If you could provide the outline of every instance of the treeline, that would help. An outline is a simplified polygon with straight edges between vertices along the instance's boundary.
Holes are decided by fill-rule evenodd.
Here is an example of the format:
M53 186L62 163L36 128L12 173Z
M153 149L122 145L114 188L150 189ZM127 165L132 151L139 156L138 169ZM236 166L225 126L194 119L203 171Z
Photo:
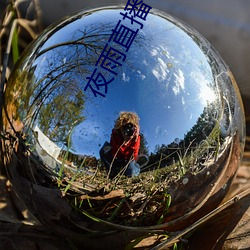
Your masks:
M189 155L193 151L200 147L205 147L203 142L212 136L212 132L215 128L218 117L218 112L213 104L208 104L204 109L202 113L193 127L185 134L183 139L176 138L174 141L168 144L157 145L155 151L149 155L149 161L144 171L147 171L168 166L173 164L179 161L185 156ZM215 138L213 138L209 141L214 140L216 144Z

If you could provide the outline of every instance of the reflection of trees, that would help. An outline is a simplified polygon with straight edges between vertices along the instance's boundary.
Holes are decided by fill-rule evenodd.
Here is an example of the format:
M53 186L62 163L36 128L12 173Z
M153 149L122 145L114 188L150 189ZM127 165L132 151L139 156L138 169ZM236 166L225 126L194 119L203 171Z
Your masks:
M148 143L143 133L140 133L141 138L140 143L139 155L149 155Z
M5 92L5 100L4 107L9 120L17 131L23 127L23 120L28 116L26 112L29 104L29 101L34 90L34 86L29 83L34 80L33 77L34 77L33 72L28 72L25 70L16 70L13 74L8 83L8 87ZM3 117L4 125L6 128L8 127L6 118L3 112Z
M17 116L20 116L20 124L25 123L27 129L37 125L50 140L57 142L64 143L73 127L89 117L83 117L83 111L88 92L85 96L83 90L87 82L86 77L92 73L96 62L118 21L106 21L102 23L98 22L82 26L80 20L76 20L79 24L72 22L72 23L65 22L64 25L47 32L44 36L40 36L37 43L34 43L30 48L19 64L19 70L15 71L16 76L12 77L12 83L16 90L11 93L7 93L8 97L13 102L9 102L9 110L12 109L12 120L15 120ZM143 33L139 33L134 41L138 48L146 41ZM111 42L111 46L124 53L125 49L117 43ZM146 140L142 140L141 152L147 152ZM110 72L104 70L104 76ZM68 36L63 35L65 29ZM67 25L72 25L72 31ZM131 67L128 60L125 62Z
M161 145L157 145L154 153L151 153L149 157L148 170L153 169L165 167L180 162L183 164L185 157L186 159L189 157L189 164L192 160L192 163L199 161L199 160L204 161L207 156L208 158L212 151L215 152L220 144L220 128L217 120L218 112L214 104L208 104L204 109L202 113L198 119L196 123L187 133L182 140L176 139L168 145L163 144Z
M57 142L66 142L68 134L72 128L72 124L76 125L78 123L82 122L84 119L82 112L84 105L84 94L80 89L78 93L72 93L70 88L68 88L66 93L60 93L53 98L50 102L44 104L41 109L38 117L40 128L52 141Z
M37 79L36 82L32 81L34 86L32 95L29 101L30 106L28 114L32 114L33 118L38 120L40 129L54 142L65 142L69 133L72 128L85 119L82 114L84 107L85 97L83 92L84 84L87 75L90 74L101 51L110 34L107 34L107 28L103 29L102 25L95 24L86 26L80 29L74 30L71 37L65 37L69 40L53 44L48 47L44 46L39 46L39 51L33 64L32 69Z
M73 30L69 37L57 43L52 43L48 46L44 45L38 47L38 52L31 69L34 73L37 79L35 83L33 81L34 89L32 98L30 101L30 108L29 113L39 120L39 126L48 137L55 142L57 142L65 140L66 134L71 129L70 125L82 122L84 118L81 115L81 111L83 110L84 100L83 90L87 82L86 76L90 76L101 53L105 45L108 41L116 22L107 22L105 23L97 23L90 25L84 25ZM118 43L111 43L112 47L122 51L124 49ZM139 35L134 42L136 43L143 41ZM104 70L103 75L106 77L109 72ZM53 35L49 38L53 40ZM63 27L60 32L65 28Z
M216 120L212 118L215 117L216 117L216 112L215 108L212 104L208 104L208 106L204 108L203 112L198 119L196 123L187 133L184 137L184 140L186 144L190 144L192 141L194 144L199 143L207 138L207 137L211 132L214 126L215 126Z
M96 63L105 46L109 39L112 32L117 22L110 22L102 23L98 22L94 24L84 25L72 31L68 40L53 44L47 47L45 46L41 47L37 55L34 65L37 64L36 69L40 79L37 86L37 91L47 89L48 80L46 81L47 75L51 79L56 78L60 75L64 77L66 76L68 81L72 80L72 78L77 79L81 79L82 83L87 82L86 77L92 73ZM140 44L136 46L142 46L146 39L139 33L134 41L134 43ZM111 41L109 45L118 50L124 53L125 49L117 43ZM102 72L105 76L111 73L104 70Z
M176 161L178 161L178 155L177 153L180 148L178 147L180 146L174 143L171 143L167 145L164 144L160 145L156 145L155 152L150 154L149 157L148 167L145 168L147 171L150 170L156 169L168 166L172 164Z

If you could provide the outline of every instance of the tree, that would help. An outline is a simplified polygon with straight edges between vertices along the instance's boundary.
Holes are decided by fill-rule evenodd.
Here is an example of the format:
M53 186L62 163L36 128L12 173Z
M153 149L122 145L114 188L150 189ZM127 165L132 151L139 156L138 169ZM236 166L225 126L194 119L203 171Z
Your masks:
M83 112L84 106L84 95L83 91L78 89L77 94L69 90L66 92L57 94L52 100L44 104L41 108L38 119L39 119L39 124L40 128L46 136L50 138L53 142L66 142L69 134L72 130L74 126L75 126L84 120Z
M141 138L140 143L140 147L139 154L144 155L149 155L148 144L148 143L143 133L140 134Z

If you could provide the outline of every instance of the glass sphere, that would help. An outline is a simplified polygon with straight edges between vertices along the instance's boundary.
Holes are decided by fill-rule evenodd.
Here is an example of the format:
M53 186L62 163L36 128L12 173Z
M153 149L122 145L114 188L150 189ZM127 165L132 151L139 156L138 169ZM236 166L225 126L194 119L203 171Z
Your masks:
M82 239L87 246L92 246L108 239L112 246L123 246L126 242L149 231L173 231L182 229L210 211L220 203L226 194L239 165L244 145L245 125L241 98L232 74L218 54L204 38L189 26L169 15L154 9L136 16L122 7L108 6L79 12L46 29L25 51L13 71L5 91L3 122L5 136L4 145L6 168L14 187L29 209L40 221L59 234ZM93 237L98 237L98 241L93 243Z

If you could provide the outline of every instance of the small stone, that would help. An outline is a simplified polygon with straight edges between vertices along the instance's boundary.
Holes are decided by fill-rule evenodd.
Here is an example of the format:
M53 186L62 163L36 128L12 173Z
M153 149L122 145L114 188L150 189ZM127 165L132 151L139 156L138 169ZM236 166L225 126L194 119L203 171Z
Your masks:
M189 179L188 178L184 178L182 181L183 185L186 185L189 181Z

